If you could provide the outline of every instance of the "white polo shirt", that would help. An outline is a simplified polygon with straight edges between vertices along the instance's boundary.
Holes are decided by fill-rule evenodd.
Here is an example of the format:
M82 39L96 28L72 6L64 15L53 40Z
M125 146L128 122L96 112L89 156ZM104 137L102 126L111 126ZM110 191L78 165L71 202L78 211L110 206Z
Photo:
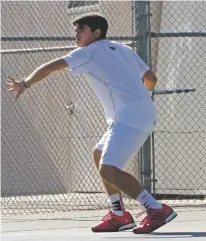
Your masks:
M98 40L88 46L76 49L62 58L69 64L69 70L78 74L83 73L90 77L89 82L102 104L108 124L110 124L115 121L119 121L136 128L140 130L150 128L156 120L156 109L151 99L151 97L147 89L144 85L141 77L149 68L134 51L133 49L129 47L116 42L105 40Z

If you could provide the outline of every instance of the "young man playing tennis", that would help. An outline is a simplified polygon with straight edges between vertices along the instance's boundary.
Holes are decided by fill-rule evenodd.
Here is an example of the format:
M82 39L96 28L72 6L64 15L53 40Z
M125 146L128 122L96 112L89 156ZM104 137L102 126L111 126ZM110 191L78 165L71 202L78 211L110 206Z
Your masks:
M15 91L17 100L26 89L31 87L35 83L41 81L55 71L63 70L67 68L72 72L77 73L83 73L90 77L90 84L103 105L108 125L108 129L94 149L94 160L104 184L105 190L111 201L112 210L103 218L100 224L92 228L92 232L108 232L124 230L133 228L134 234L150 233L175 218L177 214L169 206L157 202L141 185L138 180L131 175L123 171L124 166L134 157L154 129L154 123L156 120L156 110L152 102L149 92L155 87L157 80L155 75L132 49L124 45L118 43L105 40L108 27L107 20L103 17L96 14L92 14L80 18L74 21L76 35L75 35L78 48L71 52L67 55L43 64L27 77L22 82L9 77L7 81L7 86L9 91ZM147 215L140 224L137 228L130 213L125 211L121 195L121 191L125 193L143 205L146 209Z

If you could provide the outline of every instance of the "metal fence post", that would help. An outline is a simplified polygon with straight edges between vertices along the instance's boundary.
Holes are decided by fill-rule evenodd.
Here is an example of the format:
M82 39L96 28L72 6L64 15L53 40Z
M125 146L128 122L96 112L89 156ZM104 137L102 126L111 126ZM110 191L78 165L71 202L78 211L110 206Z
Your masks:
M135 34L140 36L139 37L136 43L137 51L141 58L149 65L150 65L150 59L149 61L150 54L150 50L149 29L150 26L149 19L150 14L149 9L149 1L135 1L133 2L134 12L134 26ZM148 138L141 149L140 153L141 161L141 171L142 183L145 189L146 188L150 193L151 191L151 139L149 136Z

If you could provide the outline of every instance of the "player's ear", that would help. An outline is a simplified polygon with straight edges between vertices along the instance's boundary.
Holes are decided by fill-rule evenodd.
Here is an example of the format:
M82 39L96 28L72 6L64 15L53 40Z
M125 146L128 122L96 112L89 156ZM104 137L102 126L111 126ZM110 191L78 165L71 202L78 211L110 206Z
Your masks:
M94 35L97 40L99 38L101 34L101 30L100 29L96 29L94 32Z

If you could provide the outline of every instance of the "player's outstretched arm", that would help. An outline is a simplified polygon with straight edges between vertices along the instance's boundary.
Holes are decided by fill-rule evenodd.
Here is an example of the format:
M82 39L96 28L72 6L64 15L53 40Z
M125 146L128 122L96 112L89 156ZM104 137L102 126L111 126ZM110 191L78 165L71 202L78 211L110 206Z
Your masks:
M68 65L62 58L58 58L58 59L53 60L44 64L39 67L27 77L23 80L21 81L13 79L15 78L9 77L7 78L6 83L9 92L10 91L15 91L16 93L16 99L18 99L21 94L26 90L24 89L31 87L33 84L42 80L48 76L53 72L57 71L62 70L68 67Z
M157 78L155 74L150 70L146 71L142 77L144 79L144 83L148 90L151 91L154 89L157 82Z

